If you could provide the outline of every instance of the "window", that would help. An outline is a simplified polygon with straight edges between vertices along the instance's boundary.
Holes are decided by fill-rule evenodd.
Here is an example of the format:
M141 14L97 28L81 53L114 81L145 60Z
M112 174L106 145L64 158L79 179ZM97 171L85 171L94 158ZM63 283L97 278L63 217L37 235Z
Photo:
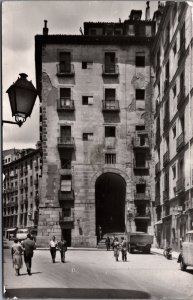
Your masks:
M143 125L136 125L136 131L141 131L145 130L145 126Z
M145 30L146 28L146 35L147 37L151 37L152 35L152 26L150 26L146 25Z
M137 54L136 52L136 57L135 61L136 67L145 67L145 53L143 52L138 52Z
M116 135L116 133L115 126L106 126L105 129L105 137L115 137Z
M105 101L115 101L115 89L105 89Z
M143 89L136 89L136 100L144 100L145 98L145 90Z
M69 88L60 88L60 105L61 107L70 106L71 102L71 89Z
M105 72L108 73L115 73L115 52L106 52L105 55Z
M177 44L176 41L173 47L173 51L175 57L177 50Z
M83 141L92 141L93 139L93 133L83 133Z
M70 73L71 71L71 53L69 52L61 52L59 53L60 69L60 73Z
M134 26L135 25L129 25L128 30L128 35L131 36L135 36L135 30L133 29L135 29Z
M176 84L175 84L172 89L173 91L173 98L175 98L176 94Z
M123 29L121 28L115 28L115 35L122 35L123 33Z
M105 156L105 164L116 164L116 154L108 153L106 153Z
M71 169L71 159L69 158L62 158L61 161L61 168L64 169Z
M172 168L173 178L174 180L176 177L176 166L175 164Z
M136 163L136 167L145 167L146 165L146 158L144 154L142 153L136 153L135 155Z
M176 136L176 127L175 125L172 129L173 137L174 139Z
M93 103L93 96L82 96L82 105L92 105Z

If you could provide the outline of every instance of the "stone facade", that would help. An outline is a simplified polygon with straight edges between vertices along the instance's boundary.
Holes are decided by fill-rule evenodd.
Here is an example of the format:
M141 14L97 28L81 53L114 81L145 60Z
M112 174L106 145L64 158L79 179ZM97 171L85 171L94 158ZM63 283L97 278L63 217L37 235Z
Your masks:
M136 224L145 221L146 231L153 234L154 215L153 211L154 187L154 166L152 162L153 109L152 100L153 88L151 79L150 48L152 36L130 37L123 34L116 39L111 36L93 36L87 33L81 36L54 36L50 35L36 36L36 69L37 85L41 93L40 116L40 136L42 143L43 154L42 185L41 202L39 206L39 218L37 244L41 246L46 246L53 235L59 240L63 234L71 246L96 247L97 237L96 202L96 181L103 174L119 174L126 184L126 192L124 198L124 231L136 230ZM60 71L60 53L70 53L70 69L64 72ZM104 72L106 52L115 55L114 71ZM115 92L113 106L104 106L107 102L106 95L110 90ZM139 21L132 22L143 27L151 26L153 36L154 21ZM69 93L64 100L70 102L61 108L62 92ZM136 66L137 55L142 57L142 65ZM100 27L100 23L91 23L90 28L95 26ZM137 190L141 185L145 188L142 192ZM143 213L139 210L143 205Z

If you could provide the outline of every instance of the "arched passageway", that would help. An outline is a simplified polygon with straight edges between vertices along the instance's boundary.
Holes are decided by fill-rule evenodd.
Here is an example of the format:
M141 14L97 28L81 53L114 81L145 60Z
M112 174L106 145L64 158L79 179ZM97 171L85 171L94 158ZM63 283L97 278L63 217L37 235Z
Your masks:
M125 206L126 184L125 180L121 176L114 173L105 173L100 176L96 181L95 188L96 212L96 230L100 224L102 228L103 234L107 233L116 232L124 232L125 228Z

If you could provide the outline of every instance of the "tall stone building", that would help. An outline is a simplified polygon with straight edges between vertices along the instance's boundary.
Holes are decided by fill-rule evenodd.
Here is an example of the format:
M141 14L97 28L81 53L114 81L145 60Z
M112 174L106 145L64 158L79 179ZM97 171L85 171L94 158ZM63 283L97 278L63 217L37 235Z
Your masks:
M129 19L119 23L98 23L88 22L84 23L84 32L80 35L49 35L46 20L42 35L36 35L35 42L36 77L38 90L40 95L40 138L42 143L43 157L41 200L39 206L39 219L37 243L42 246L47 245L51 236L55 235L58 240L63 235L67 240L69 245L95 247L97 243L97 230L100 225L104 234L111 233L122 233L135 230L153 233L154 216L153 212L154 190L154 168L152 162L152 132L153 128L152 83L150 59L150 50L155 32L155 22L149 20L149 8L146 10L146 20L141 20L142 11L132 10Z
M3 172L4 176L3 185L3 195L2 199L3 207L3 233L5 237L9 238L9 234L15 232L17 228L21 228L28 227L28 228L37 227L38 223L38 211L40 194L41 180L41 151L39 147L36 149L26 149L20 150L12 149L3 151Z
M180 240L184 238L187 231L193 228L193 120L193 25L193 12L192 3L167 1L165 8L161 7L155 14L158 28L152 48L153 66L155 71L154 92L154 103L156 103L155 124L155 177L156 236L158 246L165 247L168 243L175 249L180 249Z

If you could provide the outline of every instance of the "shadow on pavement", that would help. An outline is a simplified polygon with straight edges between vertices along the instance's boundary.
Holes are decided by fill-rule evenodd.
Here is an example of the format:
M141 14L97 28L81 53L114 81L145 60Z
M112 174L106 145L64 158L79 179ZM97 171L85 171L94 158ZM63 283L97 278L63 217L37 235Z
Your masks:
M29 276L28 273L20 273L19 277L20 276ZM30 274L34 275L35 274L39 274L43 272L33 272Z
M5 298L11 298L16 297L22 299L22 298L26 299L35 298L50 298L55 299L53 298L73 299L71 298L78 299L149 299L152 297L148 293L141 291L132 290L112 289L101 289L71 288L34 288L27 288L25 289L8 289L5 294Z

